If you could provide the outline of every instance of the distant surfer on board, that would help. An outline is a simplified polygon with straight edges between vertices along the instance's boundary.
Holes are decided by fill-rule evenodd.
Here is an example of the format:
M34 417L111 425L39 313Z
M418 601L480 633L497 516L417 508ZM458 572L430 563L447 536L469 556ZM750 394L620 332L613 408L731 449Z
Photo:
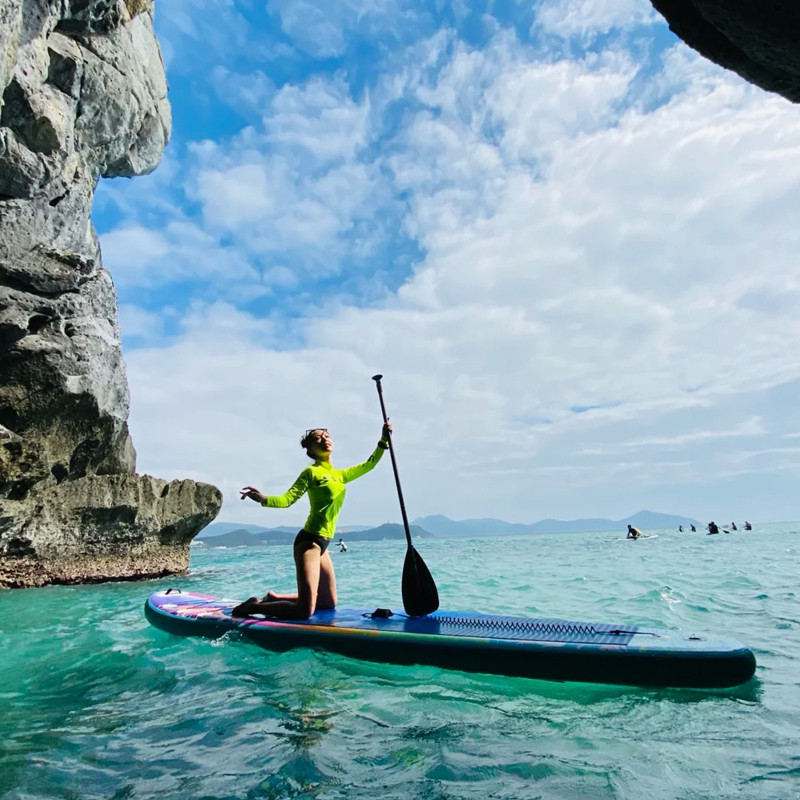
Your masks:
M626 539L639 539L642 535L641 531L637 528L632 526L633 525L628 524L628 529Z
M337 601L336 584L332 559L327 550L334 537L336 523L345 495L345 485L372 470L389 447L391 425L387 422L383 427L381 437L373 453L361 464L341 470L334 468L330 460L334 447L332 439L325 428L308 429L299 442L314 463L303 471L289 490L280 496L266 496L250 485L241 489L241 499L249 498L265 507L278 508L289 507L307 493L310 504L310 512L303 528L294 539L294 558L297 574L298 594L279 595L271 591L260 600L254 596L232 609L233 616L246 616L258 614L286 619L307 619L318 609L334 609Z
M340 539L338 541L339 551L345 553L348 549L346 544L342 538L338 538Z

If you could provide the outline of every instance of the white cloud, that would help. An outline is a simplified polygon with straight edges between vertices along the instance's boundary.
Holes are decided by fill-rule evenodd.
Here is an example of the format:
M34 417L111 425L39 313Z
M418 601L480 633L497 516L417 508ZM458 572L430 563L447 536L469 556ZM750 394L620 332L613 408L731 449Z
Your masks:
M265 114L264 122L268 140L277 150L283 147L302 152L303 159L312 158L311 168L318 162L327 162L354 159L366 142L369 105L367 101L356 103L350 97L346 84L339 80L327 80L315 78L302 86L289 85L282 88L276 95L271 106Z
M280 176L273 174L268 175L265 165L257 163L237 164L225 170L204 170L197 175L197 193L204 207L204 215L206 224L213 228L234 229L251 225L274 213L278 200L276 196L276 184L281 185ZM278 176L278 181L272 180Z
M651 447L664 447L673 448L682 447L688 444L700 444L717 439L737 438L755 436L765 433L765 429L762 420L758 417L752 417L734 428L727 430L708 430L694 431L672 436L643 438L630 441L625 443L626 447L636 449Z
M548 32L567 38L576 36L587 39L613 31L628 30L643 25L663 23L663 19L654 11L650 3L639 0L545 0L537 9L535 26L540 26Z
M136 225L114 230L102 237L102 248L105 263L113 265L115 275L128 270L134 270L140 266L144 266L166 254L169 250L169 246L161 232Z
M251 257L296 248L319 251L317 256L301 265L300 270L336 272L343 253L340 238L361 217L371 218L376 212L376 178L373 165L359 159L367 139L369 105L352 103L340 81L313 80L305 87L286 86L277 93L264 115L263 131L248 127L226 145L208 141L191 145L194 172L188 186L189 194L201 203L206 227L234 235L238 246Z
M121 328L124 332L126 338L133 338L158 341L164 333L164 325L165 309L155 313L131 304L122 304L119 308L119 318Z
M218 100L223 104L232 108L244 116L260 118L265 107L274 95L275 87L273 83L263 71L259 70L244 74L234 72L222 65L217 65L210 73L210 82L216 93Z
M614 106L624 96L635 73L634 66L627 57L614 54L605 54L584 63L563 61L552 63L520 64L517 68L504 73L491 88L487 98L492 114L503 128L502 147L511 159L537 158L552 147L554 142L607 128L618 116Z
M245 18L239 13L235 0L205 0L201 10L193 0L172 0L157 6L155 15L156 29L167 69L190 71L199 63L208 63L212 58L219 59L227 52L236 52L248 44L249 26Z
M686 98L693 96L698 99L715 88L720 88L720 81L724 80L732 86L736 85L747 86L745 81L732 72L727 72L709 60L701 56L678 39L673 46L663 52L661 56L662 68L653 74L648 74L646 82L642 85L643 99L649 102L655 101L666 102L674 95Z
M364 309L311 296L306 319L280 324L223 304L196 303L170 347L129 352L133 432L144 468L168 476L193 475L219 484L229 496L241 483L281 492L304 463L295 439L309 425L326 424L336 433L339 463L353 462L369 451L380 424L370 374L383 371L411 512L531 520L545 516L625 515L647 504L646 497L687 497L680 486L706 486L717 500L725 490L714 485L723 460L754 483L787 468L779 443L791 434L782 415L767 419L760 404L799 377L797 359L787 344L799 338L796 197L800 182L800 126L794 108L716 70L684 71L687 62L668 58L658 82L683 88L659 108L630 101L636 66L627 55L543 63L506 33L479 52L441 33L415 51L419 57L362 100L352 99L341 79L313 80L278 92L261 128L251 128L231 142L197 144L195 189L205 211L205 230L167 226L142 250L145 266L184 263L222 285L238 270L255 284L302 285L310 274L337 274L353 242L346 239L359 219L378 224L381 210L400 194L407 214L398 220L424 251L413 275L380 306ZM379 522L397 516L387 475L347 505L349 522ZM223 517L264 521L263 513L233 501ZM402 98L403 114L384 129L382 113ZM263 280L247 259L274 253ZM110 244L120 254L137 234L123 230ZM292 248L303 265L289 264L281 250ZM701 517L708 511L701 506L674 509ZM234 238L235 249L220 247L222 236Z
M303 50L316 58L328 58L338 56L346 48L346 37L356 30L369 39L385 35L393 36L398 26L413 26L417 13L410 4L398 4L392 0L339 0L335 3L322 3L305 0L269 0L268 5L271 12L279 15L283 31Z
M252 287L261 283L261 277L258 272L241 253L220 244L217 238L193 223L180 220L170 222L161 230L146 229L140 226L122 227L101 236L104 263L111 272L117 285L121 287L146 287L165 286L188 281L201 284L217 281L224 286L231 282L247 280Z
M796 375L796 361L781 343L799 332L793 315L740 307L739 301L776 284L797 295L796 263L797 235L789 188L800 184L797 155L800 129L785 102L730 83L718 76L712 91L698 96L693 92L650 114L630 109L615 127L571 138L549 138L548 165L541 178L512 163L494 174L494 208L476 218L474 203L460 178L458 136L469 137L466 126L454 131L451 142L439 149L436 170L447 174L454 188L419 193L414 224L429 253L424 267L401 292L401 299L417 307L442 308L471 303L503 309L507 321L516 313L529 323L512 337L500 326L483 323L483 344L491 349L495 331L511 364L527 364L532 372L547 371L547 389L563 398L573 392L589 404L621 396L640 401L679 394L683 388L707 381L735 388L771 386ZM480 350L466 355L479 375L505 361L489 358ZM596 116L595 97L573 98L575 115ZM540 93L532 92L526 98L535 109ZM553 414L539 392L544 417ZM770 206L771 219L763 218L763 206ZM742 335L742 324L758 335ZM505 121L513 134L515 119Z

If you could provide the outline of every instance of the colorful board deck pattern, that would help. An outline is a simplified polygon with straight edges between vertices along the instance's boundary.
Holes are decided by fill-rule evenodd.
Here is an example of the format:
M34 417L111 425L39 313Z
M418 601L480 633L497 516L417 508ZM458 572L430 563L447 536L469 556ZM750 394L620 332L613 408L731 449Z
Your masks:
M735 641L648 627L439 611L426 617L412 618L398 612L387 618L371 617L372 611L345 609L317 612L307 621L288 621L259 617L233 618L230 611L239 601L170 589L152 594L145 603L145 615L153 625L169 633L217 638L231 631L269 650L284 651L299 647L322 649L353 658L399 664L422 664L467 671L551 680L670 687L720 688L741 685L754 675L756 663L752 650Z

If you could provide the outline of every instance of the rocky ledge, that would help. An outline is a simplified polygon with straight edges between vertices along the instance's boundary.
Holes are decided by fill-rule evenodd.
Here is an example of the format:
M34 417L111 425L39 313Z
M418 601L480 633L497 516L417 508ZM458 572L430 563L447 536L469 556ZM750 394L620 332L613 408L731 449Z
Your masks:
M222 496L215 487L186 480L169 482L135 474L136 455L127 426L129 402L113 282L102 264L98 241L90 218L94 189L100 177L130 177L152 171L158 164L171 130L165 71L153 30L153 0L4 0L0 8L0 386L0 588L148 577L186 570L190 541L219 511Z
M94 475L64 482L55 486L36 485L22 501L5 501L0 512L0 527L3 549L0 558L0 587L20 587L148 578L186 571L189 561L189 544L195 534L217 515L220 497L216 487L187 480L169 482L149 476L126 475L98 476Z

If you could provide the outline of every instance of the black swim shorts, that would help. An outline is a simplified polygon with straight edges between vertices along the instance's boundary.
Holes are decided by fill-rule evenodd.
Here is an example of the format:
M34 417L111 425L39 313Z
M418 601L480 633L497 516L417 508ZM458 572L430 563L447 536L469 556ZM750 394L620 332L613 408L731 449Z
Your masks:
M321 550L321 554L324 554L330 544L331 540L319 534L311 533L305 530L301 530L297 535L294 541L295 546L300 543L308 542L318 545Z

